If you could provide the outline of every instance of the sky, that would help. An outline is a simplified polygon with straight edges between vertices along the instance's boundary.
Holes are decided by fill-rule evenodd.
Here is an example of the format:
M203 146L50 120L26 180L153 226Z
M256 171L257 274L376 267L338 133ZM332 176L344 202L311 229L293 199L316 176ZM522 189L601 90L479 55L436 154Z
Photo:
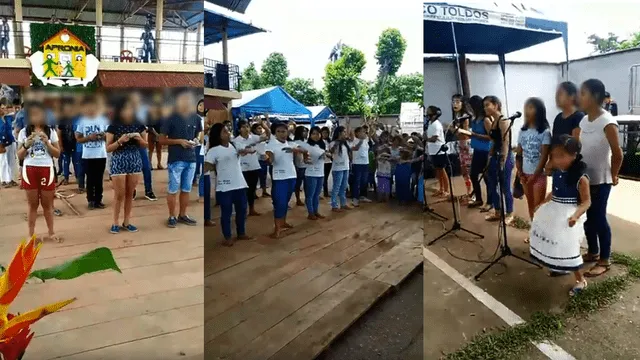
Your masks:
M367 64L362 77L368 80L375 79L378 69L374 56L378 39L383 30L396 27L407 41L407 47L399 75L416 72L422 73L422 2L413 0L396 0L392 2L379 0L252 0L245 14L231 13L214 5L205 2L205 7L228 14L238 20L249 21L256 26L269 30L268 33L256 34L228 41L229 62L238 65L242 70L253 61L258 69L269 54L273 52L282 52L287 59L290 76L313 79L316 87L321 88L323 84L324 69L328 61L329 54L336 43L341 40L345 44L363 51L366 57ZM222 48L220 44L214 44L205 48L205 57L222 61Z

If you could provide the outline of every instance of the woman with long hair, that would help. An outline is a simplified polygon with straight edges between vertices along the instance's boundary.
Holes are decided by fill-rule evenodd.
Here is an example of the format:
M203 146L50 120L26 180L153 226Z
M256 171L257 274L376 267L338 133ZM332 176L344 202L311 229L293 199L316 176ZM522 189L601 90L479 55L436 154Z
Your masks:
M323 194L325 198L329 198L328 183L329 175L331 174L332 162L331 153L328 151L324 161L324 173L323 190ZM329 149L331 138L330 139L331 132L329 128L325 126L321 128L322 141L325 145L325 149Z
M270 131L267 124L261 122L261 126L263 131L260 136L252 134L248 121L241 120L237 123L239 135L232 140L236 148L246 150L240 158L242 173L247 184L247 199L249 207L249 216L259 216L260 214L256 211L255 207L256 191L260 175L260 164L256 146L270 138Z
M135 110L130 98L123 98L116 103L112 121L106 131L106 151L111 154L110 171L114 193L113 220L110 232L115 235L122 229L132 232L138 232L137 227L131 224L130 220L133 203L133 195L142 172L142 160L139 148L148 148L146 127L136 119ZM121 207L125 208L123 221L120 226L119 218Z
M607 205L612 186L618 185L618 175L622 164L623 156L622 150L619 144L618 124L614 117L602 107L606 95L605 86L599 79L589 79L582 84L580 92L580 104L586 115L580 123L583 161L587 164L586 172L590 181L591 205L587 211L587 216L584 228L588 246L588 253L583 256L584 262L597 263L584 276L591 277L602 275L610 269L610 260L612 239L610 227L607 218Z
M288 129L286 123L276 123L272 125L271 131L274 135L272 139L267 143L266 152L267 158L273 169L272 199L274 210L274 231L271 236L278 239L283 231L294 227L287 222L288 204L296 186L296 171L294 163L294 156L307 154L307 151L288 141Z
M269 169L269 165L266 158L266 142L260 142L256 147L257 154L260 167L259 178L259 184L261 191L261 196L265 198L272 197L268 192L267 176L272 172ZM255 123L251 125L251 133L256 136L261 137L265 132L261 122L259 123ZM268 117L266 117L264 121L269 124Z
M147 128L148 138L149 160L152 163L154 152L156 156L157 166L157 170L163 170L162 161L162 145L158 142L160 133L162 126L162 103L160 99L155 99L151 105L147 114Z
M516 153L516 166L520 181L523 186L528 206L529 216L532 221L535 210L542 202L546 198L547 182L547 178L544 171L549 158L551 142L551 133L549 129L549 124L546 115L546 108L542 100L538 98L530 98L525 102L524 111L524 124L520 131ZM524 242L528 243L530 239L526 238Z
M301 198L302 185L304 184L305 174L307 166L302 155L300 154L294 157L294 162L296 169L296 181L295 188L296 206L304 206L305 204ZM306 142L308 134L308 130L303 126L297 126L295 129L293 142L298 146L303 146Z
M472 159L470 140L470 136L457 132L458 144L458 151L460 163L461 174L464 180L466 189L466 199L470 202L473 194L472 189L472 184L470 176L470 171ZM452 102L453 122L458 128L468 131L472 114L472 110L466 98L460 94L456 94L452 96Z
M305 200L308 213L308 220L315 220L325 218L319 212L319 202L323 187L324 174L326 151L325 143L322 139L321 131L319 127L315 126L310 129L308 141L304 146L309 153L309 162L305 174Z
M435 106L429 106L426 111L427 117L429 124L427 131L427 136L426 140L427 144L427 151L432 164L435 169L435 174L439 184L439 190L432 195L445 197L449 195L449 182L448 175L445 169L447 158L446 153L440 151L441 147L445 144L445 139L444 130L439 118L441 115L441 110Z
M337 212L351 209L347 204L346 192L349 175L349 153L350 149L347 142L347 129L343 126L338 126L334 131L331 143L329 149L333 159L331 172L333 177L333 184L331 194L331 201L332 211Z
M54 159L60 156L57 133L47 125L45 107L40 103L33 102L25 104L24 112L30 123L19 132L17 157L20 161L24 161L22 169L22 187L26 193L28 205L27 217L29 237L34 236L38 207L42 206L44 216L48 230L47 239L61 243L61 238L56 235L54 229L53 204L56 184L55 179Z
M469 104L473 113L471 124L471 138L470 145L473 150L470 175L475 201L468 204L470 208L480 207L484 205L480 181L480 176L485 170L489 161L489 152L491 148L491 139L489 135L492 125L491 119L484 114L483 102L480 96L474 95L469 100ZM483 208L484 212L490 210L492 201L489 187L486 176L483 176L487 196L486 207Z
M193 186L198 186L199 194L202 198L204 188L198 184L202 183L201 182L200 175L204 173L203 169L204 161L205 149L201 141L195 148L196 158L196 170L193 181ZM200 117L201 121L201 128L204 129L204 124L205 120L206 112L204 105L204 100L200 99L197 104L196 109L196 114Z
M204 171L215 171L217 180L216 187L216 200L220 206L221 216L220 224L223 236L223 245L231 247L234 243L232 237L231 218L235 209L237 240L246 240L250 239L246 234L247 198L247 184L241 170L240 157L248 153L250 149L238 149L231 141L231 134L223 124L218 123L211 126L209 133L209 149L206 153Z
M489 183L489 189L492 193L491 196L493 203L493 211L484 220L491 221L498 221L501 217L499 210L501 209L502 201L500 194L497 190L498 182L502 180L500 183L506 206L506 210L505 222L509 225L513 220L513 197L511 185L511 180L515 161L511 150L512 146L511 135L510 122L501 112L501 101L495 96L486 96L483 100L485 114L491 118L493 122L490 135L492 139L493 143L490 153L490 159L489 168L486 175ZM499 169L502 169L503 179L498 179Z

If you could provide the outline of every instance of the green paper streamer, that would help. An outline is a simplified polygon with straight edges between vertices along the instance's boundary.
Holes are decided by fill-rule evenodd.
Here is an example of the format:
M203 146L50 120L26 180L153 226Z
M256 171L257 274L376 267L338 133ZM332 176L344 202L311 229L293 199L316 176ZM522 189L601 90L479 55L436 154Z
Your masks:
M44 281L51 279L68 280L76 278L86 274L107 270L113 270L121 273L120 269L116 263L110 248L102 247L93 250L90 252L77 258L70 260L62 264L48 268L34 271L30 274L30 278L37 278Z

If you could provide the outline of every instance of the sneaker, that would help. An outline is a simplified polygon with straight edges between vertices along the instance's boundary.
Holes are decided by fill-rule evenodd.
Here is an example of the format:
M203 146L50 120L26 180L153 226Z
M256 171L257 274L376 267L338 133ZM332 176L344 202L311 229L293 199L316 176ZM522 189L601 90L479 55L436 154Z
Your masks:
M152 192L145 193L145 198L150 201L156 201L158 200L154 193L151 191Z
M167 225L170 228L175 228L177 225L177 218L172 216L168 218Z
M195 226L197 225L197 221L189 216L187 215L183 215L185 216L179 216L177 220L181 223L191 226Z
M132 197L133 200L135 200L137 195L137 191L138 190L134 189Z
M113 234L118 234L120 230L120 226L116 225L112 225L110 229L110 233Z
M138 228L131 224L127 225L124 225L123 223L122 228L130 232L137 232L138 230Z
M106 205L101 202L95 204L95 208L100 209L105 209L106 207Z
M359 201L357 199L353 199L352 202L352 206L355 207L359 207Z
M94 210L95 208L95 204L93 202L89 202L88 205L88 209L90 210Z
M360 197L359 201L365 203L371 203L373 202L369 199L365 197Z

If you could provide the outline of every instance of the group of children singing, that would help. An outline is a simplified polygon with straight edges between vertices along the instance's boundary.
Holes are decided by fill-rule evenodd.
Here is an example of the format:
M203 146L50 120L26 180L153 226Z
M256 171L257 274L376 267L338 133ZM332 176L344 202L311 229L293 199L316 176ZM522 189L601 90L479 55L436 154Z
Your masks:
M598 277L610 270L611 230L606 218L608 197L613 186L617 185L623 154L618 141L618 123L604 107L608 95L602 82L596 79L584 81L580 88L570 82L562 82L556 90L556 105L561 111L554 119L552 129L547 119L547 109L540 98L529 98L524 105L524 124L520 130L516 146L512 146L510 121L501 113L501 101L496 96L474 96L468 100L459 95L454 95L452 103L455 119L462 119L465 114L470 120L454 121L454 127L466 130L458 139L464 145L468 142L472 156L465 151L460 152L462 172L470 199L468 206L488 213L486 221L500 221L500 208L504 203L507 223L512 223L514 198L511 181L515 166L516 181L514 186L521 186L527 202L529 216L532 220L530 234L524 241L529 244L531 257L550 269L551 277L573 272L576 281L569 294L574 296L587 286L586 277ZM434 107L428 109L429 130L428 141L432 144L444 144L444 131ZM433 156L431 161L436 169L440 187L435 196L445 195L449 192L447 173L439 156ZM479 179L482 175L486 186L487 199L484 203ZM580 243L586 237L589 252L581 254ZM552 191L547 194L547 176L552 178ZM594 264L586 272L581 270L585 262ZM498 169L502 169L503 176L498 177Z
M295 193L297 206L306 206L309 221L326 218L320 211L320 201L329 196L332 212L339 213L372 201L367 197L370 184L380 201L389 201L395 185L395 197L403 205L423 197L417 195L417 188L423 184L421 179L423 142L418 134L393 136L381 126L377 127L365 125L351 130L349 124L334 128L313 126L309 129L291 122L269 122L267 115L251 124L243 120L237 122L238 135L234 138L229 123L211 124L208 135L208 150L205 156L205 171L214 170L216 202L220 207L223 244L227 246L233 245L231 218L235 208L236 240L250 239L246 233L246 216L260 216L255 207L256 193L259 183L263 197L272 197L274 220L274 229L271 236L277 238L293 226L287 221L290 200ZM271 195L267 191L267 175L271 176Z

